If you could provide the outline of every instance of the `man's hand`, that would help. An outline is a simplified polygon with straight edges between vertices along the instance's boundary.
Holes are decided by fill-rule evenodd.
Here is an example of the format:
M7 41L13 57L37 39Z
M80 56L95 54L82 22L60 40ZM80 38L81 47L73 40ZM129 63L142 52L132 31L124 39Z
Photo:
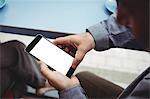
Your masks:
M55 88L60 91L71 88L75 86L79 85L79 80L75 76L71 78L71 79L64 75L56 71L51 71L47 66L45 63L41 62L40 66L41 68L41 72L46 79L48 80L49 84L53 86Z
M55 88L49 84L49 83L46 79L45 85L43 87L39 88L36 89L36 95L40 96L44 95L47 91L54 90Z
M82 34L77 35L73 35L64 37L57 38L56 41L55 39L53 43L60 47L61 49L63 45L64 46L71 46L75 48L76 50L75 55L75 59L73 60L72 67L75 69L83 59L86 53L92 49L95 48L95 43L93 38L91 34L87 32ZM72 54L69 50L71 49L65 48L65 50L71 54Z

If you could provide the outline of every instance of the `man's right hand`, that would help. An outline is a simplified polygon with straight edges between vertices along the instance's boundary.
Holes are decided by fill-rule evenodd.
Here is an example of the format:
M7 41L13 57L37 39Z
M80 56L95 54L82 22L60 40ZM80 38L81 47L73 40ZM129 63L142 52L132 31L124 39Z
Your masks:
M60 47L65 46L71 46L75 48L76 50L75 55L75 59L73 60L72 67L75 69L83 59L86 53L92 49L95 48L95 44L94 39L90 33L87 32L82 34L76 35L72 35L64 37L56 38L53 43L58 46ZM70 49L66 48L65 49L68 53Z

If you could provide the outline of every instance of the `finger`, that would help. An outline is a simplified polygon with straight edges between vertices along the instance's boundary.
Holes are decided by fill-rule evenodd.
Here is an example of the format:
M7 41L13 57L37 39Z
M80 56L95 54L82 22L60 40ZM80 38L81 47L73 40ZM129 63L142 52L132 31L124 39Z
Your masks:
M69 50L73 53L74 53L74 57L77 50L77 47L75 46L68 46Z
M62 48L62 45L56 45L60 48Z
M36 93L39 97L40 96L44 95L47 91L54 90L55 88L49 84L49 83L46 79L45 86L41 87L36 89Z
M41 66L41 72L45 78L46 78L50 81L51 81L55 78L52 77L56 77L55 76L54 72L49 69L45 64L41 64L40 68Z
M83 59L85 55L85 52L81 50L78 50L75 55L75 59L73 60L72 67L75 69L80 63Z
M64 48L65 52L69 53L69 49L70 48L66 47Z
M57 45L57 46L72 56L75 57L76 50L77 48L76 47L74 48L73 46L69 45Z
M57 38L52 42L57 45L69 44L70 42L70 40L68 36L67 37L63 37Z
M71 51L69 51L69 54L74 57L75 57L75 54Z
M37 63L40 64L45 63L41 61L42 60L37 60Z

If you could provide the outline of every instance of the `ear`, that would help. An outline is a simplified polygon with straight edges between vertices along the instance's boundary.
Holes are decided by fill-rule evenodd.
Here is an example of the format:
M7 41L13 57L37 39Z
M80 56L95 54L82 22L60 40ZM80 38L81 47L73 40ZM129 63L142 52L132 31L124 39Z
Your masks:
M122 4L118 4L117 16L117 20L120 24L130 28L132 28L132 22L133 24L132 16L128 13L126 9Z

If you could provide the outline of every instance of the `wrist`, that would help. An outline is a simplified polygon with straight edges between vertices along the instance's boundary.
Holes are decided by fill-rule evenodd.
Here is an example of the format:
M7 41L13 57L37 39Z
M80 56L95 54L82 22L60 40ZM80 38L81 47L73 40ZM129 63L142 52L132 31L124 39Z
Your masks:
M69 83L68 82L68 87L64 88L66 89L69 89L73 87L81 85L80 84L80 83L77 77L76 76L72 76Z
M90 32L86 32L85 34L86 34L88 39L90 43L90 48L93 49L95 48L95 42L93 37Z

